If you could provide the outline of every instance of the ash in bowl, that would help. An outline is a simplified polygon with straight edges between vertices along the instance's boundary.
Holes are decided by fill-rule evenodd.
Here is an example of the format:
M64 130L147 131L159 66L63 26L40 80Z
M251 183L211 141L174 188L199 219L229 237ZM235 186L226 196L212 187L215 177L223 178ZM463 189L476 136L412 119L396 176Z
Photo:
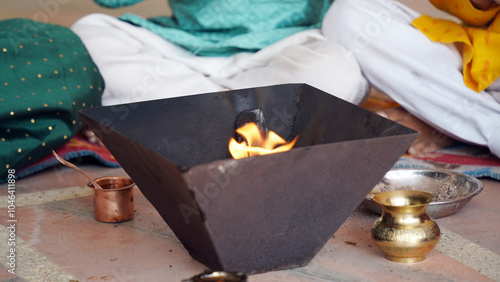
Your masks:
M430 191L434 197L433 201L447 201L455 199L466 196L469 191L468 187L462 183L457 183L457 181L454 181L452 177L447 177L443 179L436 179L438 185L437 189L431 188L423 189L423 191L432 190ZM389 185L384 184L382 185L377 185L368 196L372 198L376 194L388 191L397 190L421 190L417 187L415 187L408 185L400 186L396 187Z
M434 201L447 201L459 198L466 196L469 191L466 186L461 183L456 183L451 177L447 177L444 179L438 181L442 184L432 193L434 196Z
M394 190L416 190L428 192L434 195L434 200L428 205L428 213L431 217L436 218L443 217L454 213L463 208L471 199L482 191L483 187L482 183L474 177L456 172L441 170L424 169L420 170L409 169L402 169L398 170L390 170L384 177L372 190L363 202L363 206L372 211L377 213L381 213L381 209L379 205L373 201L373 196L382 192Z

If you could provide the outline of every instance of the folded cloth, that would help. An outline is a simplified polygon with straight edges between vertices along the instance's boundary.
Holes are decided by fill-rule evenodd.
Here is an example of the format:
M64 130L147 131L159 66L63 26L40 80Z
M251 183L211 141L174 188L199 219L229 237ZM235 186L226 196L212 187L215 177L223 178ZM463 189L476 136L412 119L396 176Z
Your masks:
M120 19L145 28L173 43L184 48L197 55L218 56L227 56L242 52L255 52L291 35L301 31L320 27L322 19L330 4L328 0L262 1L238 1L216 0L207 1L203 0L194 1L176 0L171 0L167 2L172 7L173 17L162 16L145 19L133 14L124 14ZM133 0L95 0L99 4L111 8L116 8L133 4L141 1Z
M91 14L80 19L72 26L72 30L80 36L100 70L106 82L106 87L103 97L103 105L112 105L211 92L288 83L306 83L333 95L354 103L359 103L367 94L368 86L355 59L349 51L339 44L327 41L318 29L310 29L296 33L269 46L255 53L243 52L227 57L216 57L198 56L148 30L103 14ZM124 110L131 111L132 107Z
M20 18L0 21L0 159L0 178L5 178L8 170L19 170L47 155L52 150L60 147L67 142L84 126L77 113L79 109L100 106L104 83L99 71L78 36L65 27Z

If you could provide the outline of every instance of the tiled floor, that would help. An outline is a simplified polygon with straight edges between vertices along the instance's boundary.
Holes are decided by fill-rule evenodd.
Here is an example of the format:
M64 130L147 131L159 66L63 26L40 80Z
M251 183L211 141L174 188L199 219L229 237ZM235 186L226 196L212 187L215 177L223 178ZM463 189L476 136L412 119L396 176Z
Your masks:
M8 273L8 258L1 256L0 280L17 281L67 281L73 279L84 281L179 281L204 271L206 267L192 259L153 207L136 188L135 202L136 214L133 220L121 223L101 223L94 219L91 189L84 187L86 179L76 172L66 167L57 167L16 182L16 232L17 245L16 276ZM500 204L500 182L484 179L485 190L458 213L436 220L442 230L442 240L423 262L412 264L401 264L386 260L370 239L370 228L378 216L358 209L348 219L320 251L310 264L304 267L249 276L249 281L380 281L384 280L397 281L405 280L418 281L500 281ZM0 246L5 254L9 236L7 212L7 187L4 183L0 188L0 222L3 226L0 230ZM120 169L112 169L94 165L83 165L82 169L94 177L106 175L127 175Z
M202 272L207 267L192 259L156 211L136 188L136 217L131 221L115 224L98 222L93 217L93 207L91 190L85 187L86 181L80 174L66 167L57 167L16 182L16 229L14 233L8 229L7 184L0 185L0 248L0 280L14 281L180 281ZM436 220L442 229L442 240L423 262L412 264L402 264L387 261L371 241L369 231L377 216L357 209L319 252L309 265L296 269L264 273L250 276L249 281L465 281L500 281L500 182L482 178L486 189L457 214ZM51 22L68 26L83 15L93 12L104 12L119 16L126 10L115 11L99 8L90 1L62 0L18 1L0 0L0 19L22 16L30 18L45 17ZM167 9L164 0L149 0L127 10L144 16L166 13ZM80 167L93 177L117 175L127 176L123 169L112 169L90 164ZM8 241L13 233L16 238L16 275L9 274Z

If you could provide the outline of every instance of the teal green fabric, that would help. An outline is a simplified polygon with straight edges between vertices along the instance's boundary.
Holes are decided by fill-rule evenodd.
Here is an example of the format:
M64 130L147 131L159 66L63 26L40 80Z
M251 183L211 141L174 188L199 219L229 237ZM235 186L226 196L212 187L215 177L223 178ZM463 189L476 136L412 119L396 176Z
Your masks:
M184 48L195 54L203 56L228 56L240 52L255 52L295 33L309 29L320 27L324 15L330 5L329 0L212 0L169 0L173 13L173 17L162 16L145 19L133 14L124 14L120 19L148 29L167 40ZM116 7L124 6L124 1L108 0L96 0L101 4L112 7L114 1Z
M76 111L85 108L100 106L104 84L101 74L91 59L79 37L68 28L24 19L0 20L0 177L4 179L9 169L19 170L49 154L51 150L56 149L64 144L84 126Z
M95 2L102 6L110 8L116 8L128 6L133 5L137 3L144 1L142 0L95 0Z

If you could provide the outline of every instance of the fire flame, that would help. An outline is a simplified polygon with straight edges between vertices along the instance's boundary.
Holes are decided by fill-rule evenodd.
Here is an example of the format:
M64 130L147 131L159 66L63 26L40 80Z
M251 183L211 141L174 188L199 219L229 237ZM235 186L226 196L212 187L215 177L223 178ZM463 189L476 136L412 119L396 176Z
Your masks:
M262 136L260 131L255 123L248 123L237 129L236 132L240 134L244 139L240 144L233 138L230 139L229 144L229 150L234 159L239 159L259 155L263 155L287 151L291 149L294 146L298 136L288 144L287 142L273 131L268 132L267 136Z

